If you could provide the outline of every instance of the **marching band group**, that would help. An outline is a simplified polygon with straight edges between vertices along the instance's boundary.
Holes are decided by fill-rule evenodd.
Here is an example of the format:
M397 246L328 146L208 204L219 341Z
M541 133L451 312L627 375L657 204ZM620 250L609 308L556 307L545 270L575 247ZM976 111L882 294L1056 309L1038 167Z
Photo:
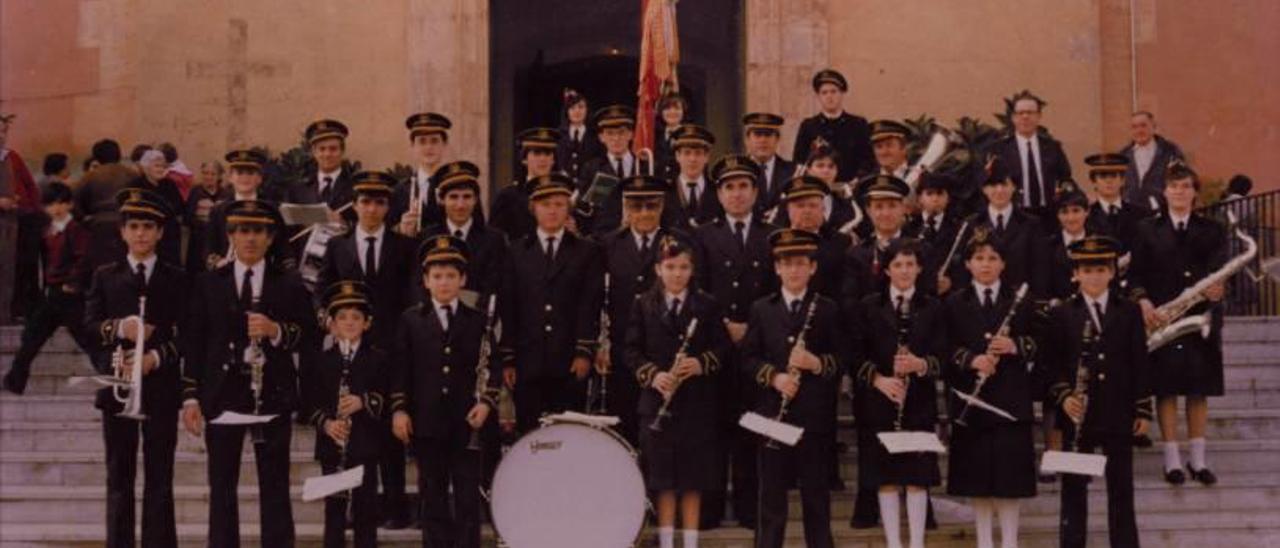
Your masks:
M263 187L265 158L250 149L225 155L233 195L210 210L201 260L183 262L163 251L186 207L146 187L125 188L116 202L80 214L101 219L109 209L125 254L95 265L82 322L101 372L139 381L100 394L108 472L108 546L133 546L137 447L145 454L141 541L151 548L177 545L172 482L178 425L203 438L207 447L210 547L239 546L238 488L245 436L253 446L263 546L293 545L290 450L294 428L315 428L315 457L326 474L364 465L361 486L324 499L325 546L343 546L350 527L357 547L376 546L378 527L421 523L423 546L479 546L484 518L481 494L512 435L535 431L544 415L578 410L620 417L617 432L637 448L662 547L698 545L698 530L732 515L764 548L784 545L791 489L798 489L806 545L833 546L831 490L843 488L838 401L852 395L857 459L854 528L882 525L888 546L902 546L899 524L904 505L911 547L924 546L932 488L972 501L978 547L993 547L997 521L1003 547L1017 546L1020 500L1035 496L1041 481L1033 424L1045 423L1048 449L1104 454L1109 533L1112 546L1138 546L1132 471L1133 451L1159 413L1168 483L1217 481L1205 458L1206 397L1223 394L1220 339L1182 332L1150 352L1148 335L1188 313L1169 308L1227 265L1227 229L1193 210L1200 180L1184 162L1148 167L1164 175L1151 209L1122 194L1129 157L1106 153L1087 157L1095 202L1073 181L1063 148L1045 134L1023 134L1017 120L1039 115L1040 101L1029 94L1015 101L1015 132L998 143L969 200L956 198L971 182L940 173L914 173L907 161L908 128L894 121L868 121L843 111L844 76L824 69L812 81L823 111L801 123L792 162L776 154L784 118L766 112L742 116L748 153L709 158L716 136L696 124L674 124L659 133L661 155L632 153L634 113L623 105L600 108L589 121L586 97L566 93L562 128L531 128L518 135L522 178L497 190L486 220L477 165L446 160L451 121L438 113L414 114L406 122L415 171L406 179L344 167L348 128L333 119L314 122L305 131L315 166L284 189ZM1062 473L1061 544L1082 547L1087 537L1087 476ZM946 431L946 482L936 452L889 452L879 433ZM757 435L737 425L748 410L804 430L792 445ZM329 221L305 234L283 221L278 203L328 205ZM1185 396L1192 457L1184 468L1176 439L1178 396ZM1194 310L1208 309L1225 294L1220 275L1195 295ZM416 462L419 504L413 509L405 492L407 454ZM69 193L51 192L45 202L69 204Z

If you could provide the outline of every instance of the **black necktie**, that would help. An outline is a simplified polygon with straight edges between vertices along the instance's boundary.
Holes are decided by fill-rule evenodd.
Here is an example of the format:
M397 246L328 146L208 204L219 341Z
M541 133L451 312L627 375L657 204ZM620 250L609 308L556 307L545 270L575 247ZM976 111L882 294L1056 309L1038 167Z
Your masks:
M679 309L681 302L680 298L674 298L672 301L668 311L669 320L672 325L677 325Z
M253 309L253 287L252 285L253 269L246 269L244 273L239 297L242 310L248 311Z
M1034 160L1032 149L1034 145L1029 139L1027 142L1026 154L1027 172L1024 177L1025 183L1029 191L1030 204L1033 208L1041 206L1041 197L1042 191L1039 173Z
M546 238L546 244L545 253L546 261L549 263L553 262L555 253L555 242L556 238L553 236Z
M460 229L456 229L453 233L454 237L464 241L464 232Z
M698 209L697 184L696 180L686 183L688 190L688 198L687 207L692 212L696 212Z
M997 222L997 233L1003 234L1005 228L1005 218L1004 214L998 214L996 218Z
M937 216L930 216L928 222L927 236L931 238L937 234L938 226L939 221Z
M615 174L619 177L623 177L626 175L623 171L623 162L621 157L617 157L619 158L615 158L615 162L614 166L615 168Z
M1176 224L1176 231L1181 235L1185 233L1186 227L1186 221L1178 221Z
M331 192L333 179L331 176L324 176L323 179L323 183L320 195L322 201L327 202L331 196Z
M746 226L744 221L735 221L734 226L735 237L741 247L745 248L746 244Z
M984 295L984 301L983 306L989 309L995 306L994 299L994 293L992 288L989 287L984 289L983 293Z
M136 279L140 294L145 293L146 284L147 280L146 275L146 269L147 271L146 263L138 262L136 270Z
M453 321L453 311L451 306L447 305L444 305L439 308L443 314L443 323L442 327L444 332L447 334L450 329Z
M1093 307L1096 314L1096 320L1097 322L1095 326L1098 332L1101 332L1104 319L1104 311L1100 302L1094 300Z
M790 304L790 312L793 317L798 317L800 313L801 307L803 303L803 299L794 299Z
M376 256L376 250L377 238L372 236L364 238L367 244L365 255L365 272L367 279L376 276L377 267Z
M905 295L898 295L896 298L895 312L900 316L904 313L905 309Z
M645 234L641 236L641 241L640 252L642 257L648 257L650 250L650 234Z

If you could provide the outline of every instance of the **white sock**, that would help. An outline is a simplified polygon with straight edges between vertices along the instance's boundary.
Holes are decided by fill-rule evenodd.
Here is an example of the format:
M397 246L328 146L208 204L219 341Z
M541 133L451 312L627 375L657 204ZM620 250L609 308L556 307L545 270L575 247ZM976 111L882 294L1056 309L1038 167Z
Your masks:
M1018 536L1020 505L1019 499L1001 499L996 502L996 508L999 516L1001 532L1001 548L1017 548L1018 544Z
M1183 468L1177 442L1175 441L1166 441L1164 444L1164 469L1166 472Z
M660 548L674 548L674 527L658 527L659 544Z
M1191 467L1198 471L1207 468L1205 456L1206 446L1206 439L1202 437L1189 439L1190 449L1190 463Z
M910 548L924 548L925 529L927 513L928 492L923 490L915 491L907 490L906 501L910 536Z
M977 548L994 548L993 539L993 499L985 498L980 499L973 499L972 503L975 513L975 529L977 544Z
M686 529L682 530L683 544L683 548L697 548L699 532L697 529Z
M880 491L878 495L881 518L885 537L888 548L901 548L900 527L900 512L898 490L892 491Z

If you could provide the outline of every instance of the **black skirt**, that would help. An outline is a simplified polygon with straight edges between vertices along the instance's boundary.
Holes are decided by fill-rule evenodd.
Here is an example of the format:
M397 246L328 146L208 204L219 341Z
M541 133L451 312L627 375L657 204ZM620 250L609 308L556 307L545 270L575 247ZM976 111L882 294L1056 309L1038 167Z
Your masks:
M904 485L924 487L938 486L941 482L936 453L923 452L891 454L879 440L876 432L863 429L858 434L859 468L858 480L860 488L877 488L884 485Z
M1178 338L1150 355L1152 387L1155 396L1176 396L1180 395L1203 396L1222 396L1224 392L1224 372L1220 336L1220 327L1215 326L1214 333L1209 339L1202 339L1198 333Z
M647 488L651 491L708 491L723 488L725 480L720 460L715 422L711 420L681 421L675 415L664 421L662 432L649 429L654 417L642 415L639 423L642 464Z
M1036 493L1037 467L1031 422L1016 422L976 428L954 425L949 449L948 494L956 496L976 497L1019 498L1034 497Z

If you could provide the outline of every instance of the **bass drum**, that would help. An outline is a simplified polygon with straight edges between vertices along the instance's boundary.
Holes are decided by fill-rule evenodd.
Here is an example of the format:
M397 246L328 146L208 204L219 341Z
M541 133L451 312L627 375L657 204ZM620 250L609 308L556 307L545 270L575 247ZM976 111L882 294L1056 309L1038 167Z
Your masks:
M643 478L636 462L636 452L624 439L611 430L574 423L554 423L525 434L503 457L493 477L491 509L495 528L505 545L516 548L570 547L617 548L634 546L645 522L646 494Z

